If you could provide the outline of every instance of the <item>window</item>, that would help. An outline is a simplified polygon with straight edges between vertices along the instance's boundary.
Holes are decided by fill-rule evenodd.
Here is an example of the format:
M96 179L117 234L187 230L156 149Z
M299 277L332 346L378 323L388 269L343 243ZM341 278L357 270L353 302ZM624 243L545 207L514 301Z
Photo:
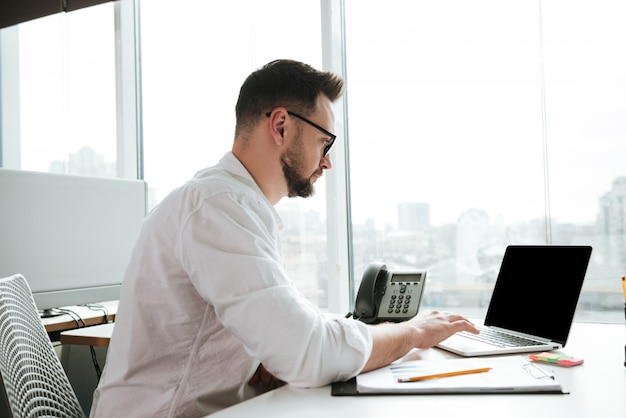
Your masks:
M262 3L251 0L216 3L199 0L178 1L175 8L166 0L151 0L141 2L142 75L143 99L144 177L151 189L151 205L156 204L172 190L190 179L199 169L214 165L232 147L235 123L235 106L241 84L250 72L275 59L292 58L322 68L320 5L318 0L299 1L277 0ZM300 290L312 301L322 307L328 305L325 284L326 261L323 255L326 241L325 220L326 216L324 182L317 182L316 196L310 199L285 199L276 206L286 224L283 247L288 271Z
M2 163L3 167L37 171L89 175L104 177L116 177L117 152L116 119L116 77L114 9L113 2L66 13L59 13L3 29L0 34L2 42L2 75L3 97Z
M272 0L262 3L249 0L215 3L198 0L141 2L140 43L133 46L136 3L129 0L119 0L77 11L49 16L0 30L0 160L2 167L103 176L134 177L137 172L148 182L150 206L230 150L234 133L234 108L241 83L250 72L275 58L294 58L321 68L329 35L345 34L347 105L339 111L336 132L349 132L332 150L334 171L343 176L337 156L347 153L351 201L347 205L331 190L337 183L317 182L317 195L310 199L284 199L277 208L286 222L283 246L290 275L306 296L323 309L336 310L338 298L329 247L336 245L336 235L350 237L356 287L367 263L383 260L390 268L418 267L428 270L424 307L452 309L470 316L483 316L506 244L591 244L594 250L576 319L613 322L623 321L620 277L626 273L626 172L624 168L626 113L626 30L619 18L626 10L621 2L583 0L575 3L559 0L494 2L486 0L461 1L355 0ZM345 5L345 32L335 12L331 23L323 7ZM339 231L336 220L345 207L350 207L350 231ZM134 156L142 151L141 171Z
M623 321L620 278L626 271L626 194L625 143L626 82L622 76L626 68L626 30L618 18L625 12L623 3L590 1L574 3L554 0L536 2L448 1L442 2L393 0L385 2L346 0L346 49L349 90L350 165L356 278L370 260L384 260L391 268L418 267L428 270L424 306L455 310L471 316L483 316L506 244L591 244L594 249L579 307L577 320Z

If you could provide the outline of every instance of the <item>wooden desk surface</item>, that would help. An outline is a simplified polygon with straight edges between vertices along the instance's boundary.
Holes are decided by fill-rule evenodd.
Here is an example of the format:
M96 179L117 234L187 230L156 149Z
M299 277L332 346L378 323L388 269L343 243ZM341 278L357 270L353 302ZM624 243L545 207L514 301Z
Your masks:
M60 342L63 344L70 344L103 347L108 347L114 325L111 321L110 323L95 325L61 332L60 337Z
M114 321L117 310L118 301L107 301L96 304L91 304L92 308L85 306L71 306L59 308L59 311L66 310L71 312L52 317L42 318L42 322L45 328L48 333L60 332L85 326L89 326ZM99 304L105 309L103 310L96 308ZM106 321L105 318L105 311L106 313Z

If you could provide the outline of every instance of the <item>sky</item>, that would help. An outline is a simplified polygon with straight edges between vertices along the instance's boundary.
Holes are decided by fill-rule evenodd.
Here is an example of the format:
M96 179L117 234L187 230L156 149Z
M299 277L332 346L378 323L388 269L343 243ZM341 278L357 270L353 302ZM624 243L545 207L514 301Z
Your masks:
M598 201L617 177L625 175L626 93L626 31L620 18L626 10L621 1L567 2L561 0L537 2L519 1L486 1L394 2L346 1L348 137L340 132L337 144L349 142L353 220L359 224L372 217L379 226L396 222L396 205L406 201L430 203L433 224L454 223L465 210L476 207L511 222L544 216L544 186L550 185L552 214L563 222L593 223L598 210ZM240 85L250 71L273 59L283 57L299 59L321 68L319 1L278 1L275 8L254 2L223 2L217 14L211 2L192 2L195 14L172 11L164 0L142 2L142 75L145 176L159 199L203 167L214 164L231 146L234 127L234 106ZM116 161L113 5L106 5L38 20L33 27L20 32L22 158L26 167L45 171L52 160L64 159L84 146L92 146L107 161ZM325 215L324 184L318 184L318 196L298 203L303 210L314 209ZM544 150L548 151L549 182L544 181ZM398 14L395 4L405 8Z

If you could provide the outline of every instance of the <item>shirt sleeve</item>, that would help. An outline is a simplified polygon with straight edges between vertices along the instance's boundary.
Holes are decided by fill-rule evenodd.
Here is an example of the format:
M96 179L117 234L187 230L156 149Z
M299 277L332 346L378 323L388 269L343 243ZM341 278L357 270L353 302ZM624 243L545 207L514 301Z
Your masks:
M358 321L344 318L330 319L302 295L288 278L283 263L277 225L277 217L269 203L244 194L221 193L204 199L182 228L179 251L182 263L197 290L205 300L214 306L216 314L222 324L240 340L249 355L262 363L275 376L295 386L304 387L322 386L332 382L345 380L361 372L372 350L372 339L366 325Z

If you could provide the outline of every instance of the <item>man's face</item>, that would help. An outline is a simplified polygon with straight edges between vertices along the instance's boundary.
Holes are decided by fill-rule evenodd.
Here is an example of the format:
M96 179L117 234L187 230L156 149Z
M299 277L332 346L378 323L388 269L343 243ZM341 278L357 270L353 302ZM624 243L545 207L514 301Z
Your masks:
M291 145L281 157L281 161L284 175L287 182L288 192L288 197L300 197L304 198L312 196L315 191L313 181L322 175L322 171L319 165L313 173L308 172L305 165L306 157L306 151L303 146L302 129L298 129L297 133Z
M312 120L290 113L289 119L297 127L292 140L288 148L281 156L281 162L288 189L288 197L311 197L314 193L314 183L323 175L323 171L331 168L332 164L327 151L334 141L334 135L327 130L334 124L334 115L331 102L324 96L319 96L317 105L318 111L311 115Z

